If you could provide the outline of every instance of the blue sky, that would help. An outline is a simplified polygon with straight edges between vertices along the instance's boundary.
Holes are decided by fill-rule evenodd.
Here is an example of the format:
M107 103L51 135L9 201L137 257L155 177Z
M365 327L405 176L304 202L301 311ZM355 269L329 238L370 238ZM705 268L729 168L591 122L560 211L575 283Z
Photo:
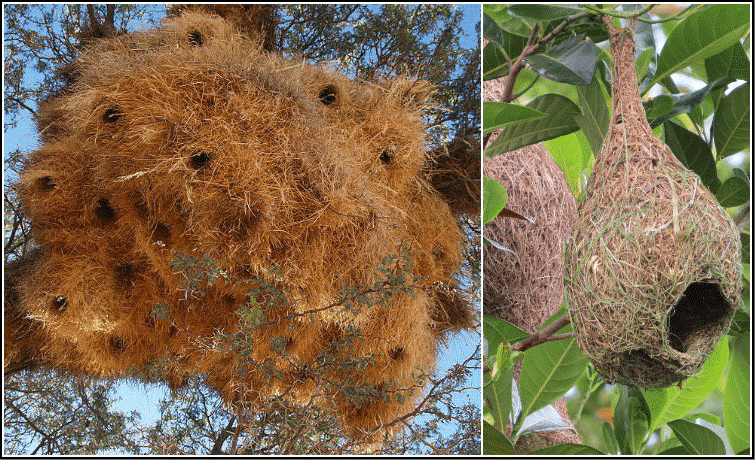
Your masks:
M115 403L113 409L128 413L135 411L141 413L143 425L155 420L158 416L158 404L160 400L170 396L166 385L146 385L141 382L125 382L120 385L117 395L121 399ZM16 149L27 152L33 150L39 146L39 141L31 115L24 111L19 113L17 127L11 128L5 131L3 136L4 176L4 185L9 178L5 169L5 159L8 153ZM438 371L446 369L470 356L480 341L480 335L472 331L460 334L451 340L442 352L438 362ZM457 4L456 7L464 13L464 19L462 25L465 33L461 40L462 47L475 49L480 39L475 27L480 22L480 4ZM465 395L460 395L458 403L463 404L467 399L479 405L481 401L480 391L468 391ZM479 388L481 383L479 375L475 375L469 383L474 387ZM36 74L30 71L28 78L39 78ZM2 117L5 123L5 112Z

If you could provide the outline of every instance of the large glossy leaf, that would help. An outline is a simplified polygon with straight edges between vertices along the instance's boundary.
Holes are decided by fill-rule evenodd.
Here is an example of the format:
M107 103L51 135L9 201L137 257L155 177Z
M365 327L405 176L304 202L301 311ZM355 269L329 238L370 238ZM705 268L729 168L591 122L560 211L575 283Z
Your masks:
M650 430L654 430L666 422L682 417L699 406L715 388L727 365L729 353L728 340L723 339L704 363L698 375L685 380L682 391L676 386L652 390L642 390L651 414Z
M594 155L598 155L602 146L604 138L607 133L610 115L602 87L598 78L593 78L592 82L587 85L577 86L577 90L582 114L575 117L575 120L585 134Z
M738 87L728 95L721 99L716 109L712 126L712 132L716 147L718 160L738 152L749 146L750 136L750 83Z
M543 142L544 145L566 176L567 182L575 196L579 196L581 189L580 178L583 171L589 166L592 155L591 147L582 130L554 139Z
M483 455L515 455L516 453L511 443L505 435L486 421L483 421L483 425L482 429L483 433Z
M734 452L739 452L750 447L750 416L751 412L750 399L751 393L750 370L750 333L746 332L739 336L732 345L732 357L724 397L724 424L729 442Z
M493 43L489 43L483 50L482 56L483 64L483 79L487 80L500 78L508 74L509 68L509 63L500 47Z
M555 45L543 54L536 54L527 58L527 62L531 65L532 70L550 80L563 83L578 85L585 85L590 83L594 76L597 63L597 57L596 48L590 39L583 41L581 37L573 36L561 43Z
M483 334L488 343L489 348L494 350L497 348L498 344L505 340L510 343L515 343L525 338L530 336L530 334L507 322L499 318L488 316L484 316L483 321Z
M531 108L547 114L547 116L540 119L503 128L499 136L486 150L487 156L493 156L497 154L514 150L524 146L551 139L576 131L579 127L574 119L575 115L581 114L579 108L569 99L563 96L555 94L548 94L538 97L526 105Z
M721 186L716 195L719 202L723 207L733 207L741 205L747 202L750 197L749 182L741 177L737 176L733 176L726 180Z
M483 7L483 14L498 24L499 27L511 33L525 37L530 36L531 27L527 22L519 18L513 16L506 11L506 5L492 4L485 4Z
M541 4L537 5L529 4L517 4L508 7L508 11L514 16L521 18L524 18L536 21L547 21L564 18L571 15L583 12L583 10L564 6L546 5Z
M736 5L714 5L690 15L674 28L660 53L654 78L653 83L659 82L697 61L703 60L719 53L730 47L741 38L749 27L750 15L750 6L745 4Z
M733 336L738 337L745 333L750 333L750 328L751 320L749 314L740 309L738 309L735 314L730 327L729 334ZM743 248L743 252L747 249Z
M709 146L697 135L681 127L670 121L663 123L666 143L674 154L682 163L686 167L699 175L703 183L712 193L716 193L720 187L720 182L717 175L716 167L712 152Z
M483 102L483 133L486 134L502 127L528 121L540 119L546 116L546 114L526 106L500 102Z
M704 100L707 95L713 91L724 88L732 80L726 76L721 79L716 80L695 91L684 94L662 95L644 104L648 121L652 128L659 126L664 122L680 114L685 113L690 114L697 109ZM695 118L702 119L701 114L696 114Z
M616 438L621 454L630 455L637 453L638 447L642 445L644 440L647 436L651 418L650 410L644 398L642 391L636 388L624 385L620 385L620 395L614 410L613 420Z
M520 393L522 404L522 419L531 413L551 403L560 397L575 384L586 368L587 360L578 348L575 339L570 339L547 342L536 346L526 351L520 374Z
M559 444L530 452L529 455L562 455L575 456L598 455L605 455L604 453L590 446L581 444Z
M606 446L607 453L614 454L618 454L618 445L616 439L615 433L612 425L608 422L603 422L602 427L603 439Z
M668 423L676 436L691 455L726 455L725 447L723 442L714 432L707 428L679 418Z
M705 60L705 67L708 81L712 81L720 78L727 77L733 79L750 80L750 61L741 43L737 40L733 45L721 52Z
M485 402L488 407L490 415L496 426L503 427L508 422L512 406L512 381L514 372L514 368L511 364L511 348L508 342L500 342L496 351L495 360L490 372L484 375L483 395Z
M506 22L509 18L503 13L498 16L499 20L483 12L483 36L491 42L499 46L508 56L512 60L519 56L526 45L528 37L515 34L504 28L501 24Z
M508 198L505 188L501 184L494 180L489 178L483 178L483 222L487 223L493 220L505 206Z

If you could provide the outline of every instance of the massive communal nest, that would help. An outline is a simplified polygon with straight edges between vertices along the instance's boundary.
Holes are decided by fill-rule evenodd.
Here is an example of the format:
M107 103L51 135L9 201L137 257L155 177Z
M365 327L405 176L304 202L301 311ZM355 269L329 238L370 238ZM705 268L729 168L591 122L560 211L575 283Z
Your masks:
M563 243L570 234L573 225L577 218L576 203L564 175L547 150L540 144L534 144L484 160L484 175L501 183L507 191L508 199L506 208L531 220L500 216L485 226L485 236L507 248L512 252L486 245L484 249L484 314L501 318L534 333L544 321L557 311L563 300Z
M617 31L607 19L615 65L613 84L613 110L611 124L579 210L580 217L566 251L566 277L570 312L579 345L606 380L644 388L664 387L693 375L728 330L733 315L741 300L741 250L738 230L727 213L702 184L698 176L683 167L663 142L656 138L646 120L635 78L634 41L630 28Z
M270 394L285 395L306 403L317 391L317 404L335 408L353 435L367 434L411 411L423 388L422 376L432 371L438 346L448 332L471 326L474 314L454 281L462 256L463 237L449 208L421 174L425 162L424 127L420 116L433 89L426 83L403 79L374 83L353 81L344 76L267 53L228 22L215 16L188 12L157 29L94 43L77 61L71 88L42 105L38 120L43 145L29 157L18 186L39 249L33 263L11 269L24 274L10 290L17 305L6 311L5 364L27 358L71 371L104 377L145 376L180 386L188 376L201 375L230 402L263 402Z

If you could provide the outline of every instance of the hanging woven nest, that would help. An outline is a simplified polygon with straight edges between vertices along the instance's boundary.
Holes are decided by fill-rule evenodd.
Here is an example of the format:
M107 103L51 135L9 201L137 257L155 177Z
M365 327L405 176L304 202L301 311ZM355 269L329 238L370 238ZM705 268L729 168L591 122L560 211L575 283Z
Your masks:
M491 246L484 247L484 314L501 318L533 332L558 309L563 300L563 243L570 234L577 217L576 203L564 175L547 150L540 144L534 144L484 160L484 176L500 181L507 191L508 199L506 208L529 218L533 221L501 216L485 226L485 236L511 250L511 253Z
M580 217L566 250L566 284L571 318L579 345L605 380L643 388L665 387L694 375L728 330L733 315L740 302L742 265L739 233L731 218L695 175L679 162L664 143L655 137L646 119L635 78L634 43L631 27L618 30L604 17L610 33L611 48L614 59L613 108L611 123L579 211Z

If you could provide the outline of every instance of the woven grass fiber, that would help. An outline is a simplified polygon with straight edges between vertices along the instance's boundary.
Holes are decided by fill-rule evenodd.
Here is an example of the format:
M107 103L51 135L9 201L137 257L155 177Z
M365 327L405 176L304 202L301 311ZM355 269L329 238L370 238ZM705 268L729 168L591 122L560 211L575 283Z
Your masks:
M484 246L484 314L500 318L534 333L560 306L564 297L563 260L563 244L570 234L577 217L576 203L563 174L547 150L540 144L534 144L484 160L484 176L501 182L509 194L506 208L534 220L530 222L521 219L500 216L485 226L485 236L512 250L508 252L491 246Z
M335 408L353 436L374 432L383 424L411 411L424 388L420 375L432 372L439 343L452 331L473 325L472 310L459 292L454 276L461 265L463 236L447 205L422 175L426 155L422 115L433 89L428 83L405 79L368 83L262 51L261 44L238 31L233 24L214 15L187 11L159 29L93 42L70 71L76 80L64 93L43 103L37 120L43 145L30 155L18 186L41 255L16 287L20 310L6 317L6 358L31 353L49 365L102 377L146 375L179 387L188 376L200 375L229 402L263 402L268 395L283 394L305 403L316 391L327 394L314 403ZM321 372L316 389L314 370Z
M646 120L635 77L633 34L630 27L618 30L604 17L609 30L612 55L614 59L613 108L610 127L589 182L584 200L579 204L579 218L567 247L565 263L567 292L571 318L579 345L605 380L643 388L665 387L694 375L728 330L732 318L741 301L741 250L738 230L727 213L696 176L679 162L664 143L655 137Z

